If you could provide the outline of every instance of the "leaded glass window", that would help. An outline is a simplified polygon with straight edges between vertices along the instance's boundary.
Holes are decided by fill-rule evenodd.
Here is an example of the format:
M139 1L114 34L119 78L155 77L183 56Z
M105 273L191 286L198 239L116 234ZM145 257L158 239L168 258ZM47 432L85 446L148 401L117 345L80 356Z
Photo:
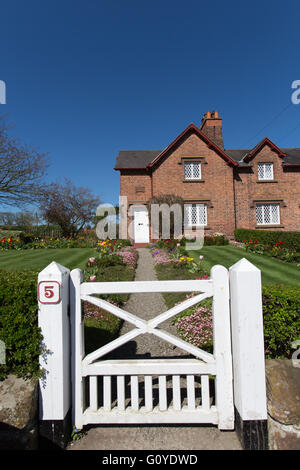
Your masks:
M279 204L257 204L256 209L256 219L257 225L273 225L280 224Z
M185 204L185 218L184 222L186 226L206 226L207 224L207 206L204 204Z
M273 163L258 163L258 179L261 180L272 180L273 178Z
M184 175L185 179L201 179L201 163L199 162L185 162L184 165Z

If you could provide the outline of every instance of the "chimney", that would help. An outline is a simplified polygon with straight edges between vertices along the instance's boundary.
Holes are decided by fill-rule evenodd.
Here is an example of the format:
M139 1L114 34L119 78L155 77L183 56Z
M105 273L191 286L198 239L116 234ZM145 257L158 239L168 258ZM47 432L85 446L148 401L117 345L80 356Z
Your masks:
M222 133L222 120L219 116L218 111L213 111L205 113L202 119L200 130L211 140L221 148L224 149L224 145Z

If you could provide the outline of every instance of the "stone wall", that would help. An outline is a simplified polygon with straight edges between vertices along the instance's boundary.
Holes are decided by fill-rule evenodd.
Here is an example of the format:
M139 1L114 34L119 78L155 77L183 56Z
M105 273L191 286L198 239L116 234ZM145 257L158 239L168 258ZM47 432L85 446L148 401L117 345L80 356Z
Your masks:
M300 367L293 367L292 360L286 359L282 360L266 360L266 367L267 398L268 416L268 423L269 445L269 450L300 450Z
M38 381L26 381L11 374L6 380L0 382L0 450L36 450L38 447Z

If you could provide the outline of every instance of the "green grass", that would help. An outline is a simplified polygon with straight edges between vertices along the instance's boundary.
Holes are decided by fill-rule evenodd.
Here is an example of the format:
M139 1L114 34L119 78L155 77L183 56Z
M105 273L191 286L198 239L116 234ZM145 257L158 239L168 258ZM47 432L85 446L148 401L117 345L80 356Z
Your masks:
M229 245L227 246L205 246L199 251L190 251L189 256L194 257L196 261L201 253L204 257L202 262L204 268L209 272L213 265L220 264L228 268L234 264L242 258L245 258L261 270L262 278L262 284L264 285L281 284L295 286L300 286L300 269L295 265L288 263L267 256L247 252L243 249Z
M229 245L227 246L205 246L199 251L190 251L188 255L198 260L201 254L204 258L201 264L205 272L209 274L211 269L214 265L219 264L229 268L242 258L246 258L253 264L261 270L262 280L262 285L271 285L282 284L292 286L300 286L300 268L294 265L263 255L248 253L243 249ZM184 266L176 264L170 264L168 265L160 265L156 266L157 276L159 280L171 280L196 279L198 275L190 273ZM163 295L168 309L185 299L186 294L178 293L164 293Z
M80 268L84 268L89 257L95 256L96 252L95 248L63 248L59 249L47 249L25 250L9 250L0 252L0 268L8 270L42 270L53 261L55 261L64 266L70 269Z

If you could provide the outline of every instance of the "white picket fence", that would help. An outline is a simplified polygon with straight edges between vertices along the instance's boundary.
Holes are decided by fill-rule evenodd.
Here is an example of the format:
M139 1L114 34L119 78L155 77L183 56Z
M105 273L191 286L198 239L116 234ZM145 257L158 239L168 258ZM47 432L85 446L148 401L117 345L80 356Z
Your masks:
M243 419L266 419L266 405L260 270L244 259L228 270L222 266L213 266L210 280L82 283L82 272L78 268L71 272L56 263L51 263L39 276L39 321L46 345L52 354L41 358L41 366L47 370L46 380L40 382L41 398L40 420L63 419L72 404L73 424L80 430L85 424L144 423L211 423L222 429L234 429L234 405ZM208 353L157 327L163 322L209 297L213 297L213 354ZM82 301L89 302L135 325L130 332L86 355L84 348L84 328L82 316ZM197 294L163 313L147 321L93 295L119 293L148 293L154 292L193 292ZM178 347L194 357L193 359L154 359L130 360L123 358L116 360L105 360L104 356L142 334L151 334ZM68 304L70 304L70 322L68 315ZM72 394L70 383L72 379Z

